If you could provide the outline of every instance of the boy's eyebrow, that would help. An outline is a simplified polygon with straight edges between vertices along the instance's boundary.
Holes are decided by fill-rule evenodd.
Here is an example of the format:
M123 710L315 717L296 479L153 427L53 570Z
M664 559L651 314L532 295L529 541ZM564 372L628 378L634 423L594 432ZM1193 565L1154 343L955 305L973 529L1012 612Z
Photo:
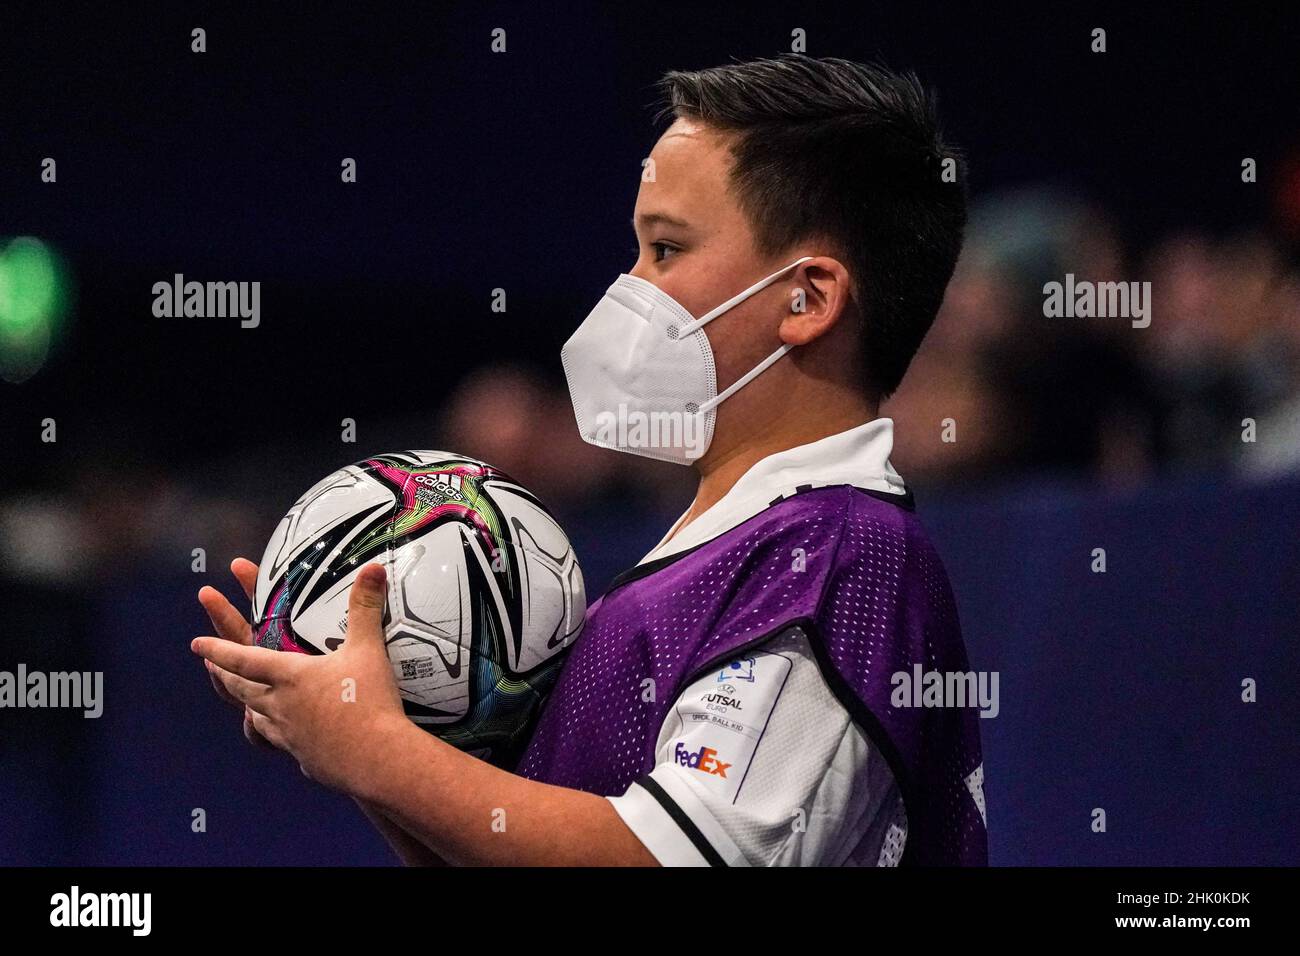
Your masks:
M689 228L689 224L684 221L660 212L644 213L638 216L634 216L631 222L634 229L647 227L656 224L663 224L683 228Z

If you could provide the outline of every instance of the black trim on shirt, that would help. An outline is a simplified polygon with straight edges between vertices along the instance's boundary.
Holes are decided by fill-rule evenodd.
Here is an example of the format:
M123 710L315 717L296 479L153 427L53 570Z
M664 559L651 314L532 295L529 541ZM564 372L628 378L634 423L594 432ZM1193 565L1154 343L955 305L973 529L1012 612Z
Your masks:
M908 835L900 865L912 865L915 861L915 834L916 822L912 818L911 809L920 805L915 798L914 786L900 753L879 719L851 687L830 658L828 648L819 628L814 621L801 617L815 659L823 678L832 693L884 757L898 786L908 820Z
M604 592L607 595L622 586L650 575L691 554L722 536L765 513L765 509L742 522L697 545L629 568L615 576ZM769 503L768 508L800 494L840 487L848 487L858 492L910 511L915 511L915 498L910 490L901 495L862 488L852 485L827 485L819 486L803 485L796 488L794 494L780 496Z
M604 593L608 594L626 584L652 574L700 549L715 539L711 539L685 550L658 558L629 568L614 577Z
M910 489L901 494L864 488L854 485L847 485L855 490L866 495L897 506L911 512L915 512L916 508L914 495ZM781 495L769 502L769 508L787 499L801 494L826 488L839 487L839 485L831 485L813 486L809 484L796 486L794 493L789 495Z
M671 797L655 779L648 775L635 782L649 793L664 809L710 865L714 867L727 867L728 863L716 850L686 813Z

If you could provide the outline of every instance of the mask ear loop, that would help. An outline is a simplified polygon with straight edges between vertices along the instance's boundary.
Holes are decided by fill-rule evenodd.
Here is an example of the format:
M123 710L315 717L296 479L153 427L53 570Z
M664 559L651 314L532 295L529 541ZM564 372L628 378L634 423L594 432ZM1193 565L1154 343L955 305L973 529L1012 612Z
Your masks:
M706 324L770 285L792 269L806 261L810 261L814 257L806 256L798 259L743 291L692 322L682 325L678 331L678 338L682 338L701 328Z
M699 414L705 414L751 381L790 351L794 346L790 344L783 345L718 395L701 405L699 409Z
M698 329L751 296L766 288L778 279L803 262L809 261L814 257L806 256L800 258L767 277L679 330L679 338ZM795 346L788 344L784 344L756 366L723 391L699 407L697 414L704 415L758 376L791 350Z

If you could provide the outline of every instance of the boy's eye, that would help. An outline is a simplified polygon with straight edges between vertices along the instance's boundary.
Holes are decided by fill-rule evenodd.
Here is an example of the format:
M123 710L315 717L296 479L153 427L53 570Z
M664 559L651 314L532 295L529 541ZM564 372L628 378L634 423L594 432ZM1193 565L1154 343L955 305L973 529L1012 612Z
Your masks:
M679 251L675 247L663 242L652 242L651 245L655 252L655 262L664 261L670 254Z

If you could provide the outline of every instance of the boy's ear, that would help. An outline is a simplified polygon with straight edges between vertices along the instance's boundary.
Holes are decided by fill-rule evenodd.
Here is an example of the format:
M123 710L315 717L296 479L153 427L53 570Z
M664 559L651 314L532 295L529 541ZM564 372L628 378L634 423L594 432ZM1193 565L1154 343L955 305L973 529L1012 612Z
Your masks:
M791 286L790 315L783 320L779 330L780 337L783 343L796 346L806 345L827 333L848 309L850 296L848 271L839 260L828 256L820 256L803 263L794 271Z

